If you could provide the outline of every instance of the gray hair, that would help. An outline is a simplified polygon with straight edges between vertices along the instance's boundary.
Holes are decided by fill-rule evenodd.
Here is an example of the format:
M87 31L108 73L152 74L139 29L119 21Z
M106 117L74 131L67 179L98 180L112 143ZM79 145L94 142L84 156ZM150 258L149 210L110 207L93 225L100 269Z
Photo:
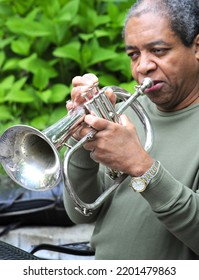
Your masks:
M132 6L127 14L124 26L123 35L128 21L132 17L137 17L148 12L152 12L165 17L169 20L171 29L181 40L184 45L188 47L191 46L197 34L199 34L199 0L137 0L135 4Z

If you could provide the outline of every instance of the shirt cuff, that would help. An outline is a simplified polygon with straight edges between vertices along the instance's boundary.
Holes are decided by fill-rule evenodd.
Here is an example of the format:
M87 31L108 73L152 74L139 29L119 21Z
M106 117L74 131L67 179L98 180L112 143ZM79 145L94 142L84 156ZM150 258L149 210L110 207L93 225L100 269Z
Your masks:
M157 175L153 178L145 191L141 193L142 195L148 202L151 206L153 210L158 212L161 211L165 211L163 210L166 206L166 208L170 207L179 196L182 191L182 184L178 181L177 181L161 164L158 172Z

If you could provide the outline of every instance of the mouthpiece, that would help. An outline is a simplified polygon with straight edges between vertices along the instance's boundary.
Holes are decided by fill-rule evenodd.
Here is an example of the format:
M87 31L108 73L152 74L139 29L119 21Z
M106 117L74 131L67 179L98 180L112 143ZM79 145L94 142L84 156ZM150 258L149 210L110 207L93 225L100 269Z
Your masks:
M148 78L144 78L141 85L141 90L144 92L145 89L148 88L152 87L153 86L153 82L152 79L147 77Z

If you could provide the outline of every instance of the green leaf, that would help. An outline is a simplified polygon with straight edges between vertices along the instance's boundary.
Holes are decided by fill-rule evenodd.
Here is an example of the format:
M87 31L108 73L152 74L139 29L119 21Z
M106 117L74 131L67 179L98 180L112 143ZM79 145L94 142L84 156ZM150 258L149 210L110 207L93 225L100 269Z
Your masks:
M79 8L79 4L80 0L73 0L71 1L70 1L64 5L58 14L56 20L59 22L64 22L66 25L66 22L69 22L73 20L76 15Z
M94 34L93 36L93 33L85 34L86 33L82 33L78 35L80 36L79 37L84 41L88 41L93 38Z
M33 84L37 89L42 90L47 87L47 86L49 82L49 77L48 72L44 69L41 68L36 71L38 72L35 72L33 79Z
M11 75L7 77L2 81L1 80L0 87L0 88L6 90L12 88L15 78L13 75Z
M57 14L57 12L58 14L61 8L60 1L56 0L57 1L53 0L40 0L38 1L37 1L40 7L42 7L43 12L48 18L53 19L54 19Z
M11 113L10 114L9 110L7 106L0 106L0 120L3 121L7 121L12 119L13 117Z
M28 78L24 77L18 80L13 84L12 88L13 92L15 90L20 90L25 84L27 80L27 79Z
M20 38L20 39L12 41L11 46L12 51L17 54L22 55L28 55L30 50L31 45L31 41L26 39L27 38Z
M110 20L109 16L105 15L99 15L101 16L97 16L95 19L95 21L96 27L97 27L101 25L105 25L109 23L110 21Z
M9 18L7 22L6 21L6 25L9 29L11 31L14 33L18 34L22 34L27 35L31 37L35 37L48 36L50 35L50 30L49 30L40 22L32 21L27 18L13 17L14 18Z
M42 69L46 71L46 75L50 78L52 77L56 77L57 75L57 73L51 65L46 61L37 57L37 54L34 53L29 57L21 60L19 64L19 65L21 68L26 70L34 74L36 74Z
M114 75L106 74L107 75L99 76L100 85L105 86L117 85L116 86L118 85L118 81L116 77Z
M111 35L109 30L100 29L96 29L98 30L95 30L94 35L95 33L96 38L107 37L109 38L110 36Z
M40 40L40 41L43 45L48 43L48 45L51 43L55 44L56 46L60 46L60 45L62 42L63 39L65 43L65 37L68 31L68 25L63 25L63 23L58 23L51 19L44 17L43 17L41 22L49 31L50 29L50 33L48 37L49 38L43 37ZM39 43L38 42L37 49L41 48Z
M49 120L48 125L52 125L56 123L56 122L62 118L67 115L67 111L65 107L64 106L60 106L62 107L59 107L54 110L53 111L50 116Z
M113 4L109 4L108 7L108 13L111 19L114 20L118 19L119 15L120 15L120 11L119 11L117 6Z
M0 90L0 103L4 103L5 97L5 89L4 91L1 87Z
M108 60L111 60L117 57L117 55L115 51L111 49L107 49L100 46L98 41L96 38L92 38L94 39L90 42L85 43L83 47L81 52L83 63L86 69L91 66L95 65L95 64L104 62Z
M70 91L69 92L69 87L66 86L62 84L56 84L51 88L52 92L50 99L49 97L49 102L54 103L58 103L63 101L66 100L66 96L68 95Z
M21 58L9 58L11 59L7 59L2 69L4 71L10 70L14 70L19 68L18 66L20 59Z
M117 57L117 54L113 51L108 49L102 48L100 48L100 47L96 49L95 52L92 52L92 56L90 61L88 61L88 67L90 67L92 65L103 62L109 60L111 60Z
M74 42L69 43L64 46L57 48L53 53L54 56L62 58L66 58L71 59L79 63L81 63L80 52L80 46L81 46L79 42L78 41L74 41Z
M13 14L11 5L8 5L5 0L1 0L0 3L1 1L0 6L0 17L4 19L5 18L11 16L13 15L11 14Z
M13 0L9 1L12 6L12 8L15 12L16 10L16 13L22 15L26 13L27 13L28 10L32 8L32 3L33 5L34 0L22 1L24 0L16 1L11 1Z
M40 92L38 92L36 93L39 98L45 103L48 103L49 100L52 94L52 93L51 89L47 89L47 90Z
M84 31L86 33L93 33L99 26L104 25L104 26L109 24L110 20L110 17L106 14L100 14L100 10L98 10L93 7L89 7L87 3L84 2L86 1L81 1L81 11L82 12L78 13L78 23L80 27L80 29Z
M23 103L24 101L25 96L28 95L28 94L21 92L21 88L25 85L27 78L25 77L20 79L15 82L14 80L14 76L10 76L6 78L1 82L0 87L1 96L3 96L3 91L8 91L4 99L6 101L16 101L16 99L19 103L20 101L21 96L22 98L21 102Z
M107 61L106 63L106 67L111 71L117 71L122 73L127 80L131 80L132 76L130 65L130 61L128 55L127 57L126 53L122 52L123 53L120 53L112 60ZM121 62L122 60L122 64Z
M0 49L3 49L4 48L12 42L15 38L15 36L10 36L10 34L8 38L1 39L0 42Z
M34 102L34 100L33 96L28 93L28 92L23 90L19 90L15 91L16 90L11 90L7 95L5 99L5 101L15 102L20 103L29 103Z
M135 88L134 88L137 84L137 83L134 79L132 82L126 83L122 83L118 86L124 89L133 94L135 92Z
M124 22L126 15L126 10L121 11L117 5L113 4L110 4L109 2L108 9L108 14L111 19L113 26L115 26L117 28L123 28Z
M49 118L49 115L48 114L44 114L42 115L37 117L31 120L30 125L40 130L43 130L46 126L47 122Z

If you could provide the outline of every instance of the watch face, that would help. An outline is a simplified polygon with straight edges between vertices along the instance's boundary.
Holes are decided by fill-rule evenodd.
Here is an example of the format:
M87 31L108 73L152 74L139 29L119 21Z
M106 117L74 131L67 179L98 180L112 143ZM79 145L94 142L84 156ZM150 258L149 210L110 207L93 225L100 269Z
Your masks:
M146 188L146 183L144 179L140 178L134 178L132 182L132 188L137 192L141 192L145 190Z

